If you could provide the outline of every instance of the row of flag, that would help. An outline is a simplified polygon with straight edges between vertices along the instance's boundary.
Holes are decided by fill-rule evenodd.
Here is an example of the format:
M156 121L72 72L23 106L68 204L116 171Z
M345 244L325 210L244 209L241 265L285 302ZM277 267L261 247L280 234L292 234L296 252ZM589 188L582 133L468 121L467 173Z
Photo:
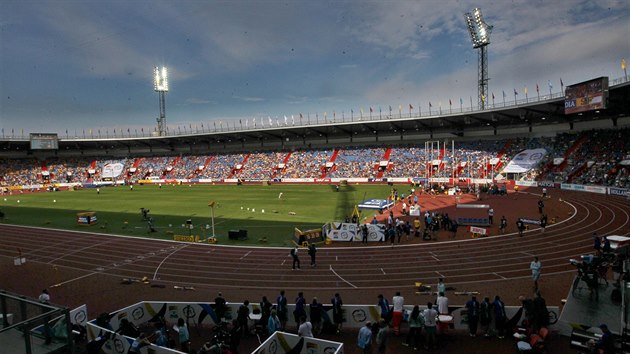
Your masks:
M258 127L258 122L255 117L251 119L251 125L249 119L239 119L239 124L241 128ZM621 68L624 72L627 78L626 70L627 66L626 59L621 59ZM96 133L101 137L101 129L95 130L89 129L87 134L91 136ZM273 126L275 121L269 116L267 118L269 127ZM283 122L285 126L289 125L289 118L284 114ZM513 91L515 101L520 93L515 87ZM323 112L323 123L328 121L328 117L327 112ZM369 106L369 112L370 118L375 111L374 107ZM548 85L550 96L553 88L553 86L549 79ZM295 115L290 116L291 125L295 125ZM280 126L282 122L276 116L275 123L276 126ZM564 92L564 84L562 78L560 80L561 92ZM411 114L414 108L413 104L408 105L409 114ZM260 126L264 128L265 124L263 117L260 117ZM536 89L537 95L540 95L540 88L538 83L536 83ZM528 97L528 88L526 85L523 90L526 97ZM434 106L430 100L428 103L429 109L429 113ZM315 121L319 123L319 114L315 112ZM303 114L299 112L299 119L301 123L304 118ZM506 93L503 89L502 94L503 103L505 101ZM398 111L402 115L403 106L399 104ZM459 100L460 108L463 107L463 100L460 96ZM219 120L219 128L223 130L223 121ZM494 92L492 92L491 97L494 105L495 97ZM363 117L364 113L363 108L360 108L360 116ZM333 123L336 119L336 111L333 111ZM1 135L5 136L5 128L1 128ZM449 107L452 108L453 102L449 97ZM389 114L392 114L393 108L389 104ZM131 129L127 128L127 134L131 137ZM213 124L214 129L217 130L217 123L216 120ZM379 105L378 110L380 116L382 113L382 109ZM354 109L350 110L351 117L354 117ZM487 100L485 96L480 97L484 103ZM192 124L189 124L189 128L192 134L193 130ZM11 135L15 135L15 129L11 128ZM142 127L139 132L143 135L145 131ZM119 129L120 134L124 135L124 129ZM203 122L201 123L201 130L205 130ZM114 127L113 134L116 137L117 131ZM134 129L135 136L138 136L138 130ZM109 130L106 130L104 135L109 136ZM473 103L471 95L470 100L471 109ZM233 126L236 130L236 122L233 120ZM311 122L310 113L306 118ZM225 122L228 129L230 128L229 122ZM177 130L181 132L181 126L177 126ZM83 136L87 135L85 129L83 129ZM24 129L21 129L21 135L24 136ZM195 125L195 131L198 131L198 125ZM70 134L66 128L66 137ZM441 101L438 105L441 112ZM418 105L418 110L420 113L420 105ZM76 129L73 134L77 135ZM186 128L184 124L184 130L186 133ZM169 130L168 125L165 129ZM153 131L158 130L155 127ZM150 133L149 129L146 133Z

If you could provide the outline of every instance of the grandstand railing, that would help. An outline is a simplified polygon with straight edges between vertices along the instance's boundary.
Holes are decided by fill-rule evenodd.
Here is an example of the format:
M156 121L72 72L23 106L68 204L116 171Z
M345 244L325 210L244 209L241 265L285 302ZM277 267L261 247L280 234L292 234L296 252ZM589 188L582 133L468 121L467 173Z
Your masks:
M564 98L564 90L560 91L542 94L538 92L529 96L522 97L523 93L517 95L501 93L499 99L492 99L488 101L484 108L473 105L472 97L469 104L460 99L447 107L430 107L418 105L416 110L406 110L401 107L397 110L376 111L367 113L361 111L348 113L336 114L331 117L326 115L322 117L317 113L304 115L300 113L301 118L296 118L294 113L291 119L284 119L256 117L255 118L230 122L214 121L206 126L202 123L167 127L167 136L185 136L229 132L271 130L280 128L303 127L318 125L327 125L345 123L383 121L397 119L407 119L432 118L493 110L549 102ZM148 127L139 131L135 128L126 130L122 129L113 131L99 129L65 130L65 134L59 134L60 138L67 140L104 139L124 139L151 138L155 137L155 127ZM2 129L2 140L23 140L29 138L28 132ZM627 76L610 80L610 88L630 82Z

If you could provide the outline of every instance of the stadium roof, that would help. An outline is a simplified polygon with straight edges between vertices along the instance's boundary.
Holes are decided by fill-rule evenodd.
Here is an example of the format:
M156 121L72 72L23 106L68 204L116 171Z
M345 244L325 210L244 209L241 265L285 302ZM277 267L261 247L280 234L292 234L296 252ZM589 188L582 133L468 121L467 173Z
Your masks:
M80 136L59 137L59 150L126 150L131 153L140 150L158 153L179 150L183 146L208 146L208 151L213 145L236 150L240 147L247 148L256 142L258 149L276 149L290 141L294 142L290 146L295 147L295 141L302 141L303 147L315 141L319 145L334 145L357 142L364 144L378 143L384 137L388 142L407 135L466 137L469 132L489 131L487 135L492 135L498 130L510 128L529 127L621 118L630 116L630 81L619 79L610 83L608 108L604 110L564 115L564 96L560 94L534 96L505 102L503 97L496 99L483 110L464 106L462 102L455 102L447 107L431 107L431 111L415 112L410 107L406 112L399 107L395 111L354 114L350 117L310 117L307 124L282 124L278 121L266 123L263 128L250 127L246 130L235 127L216 131L212 130L184 132L162 137L140 136L131 132L120 132L119 136L97 137L95 132ZM0 139L0 156L30 149L29 136L12 136L6 132ZM195 152L203 150L190 148ZM295 119L289 118L288 123Z

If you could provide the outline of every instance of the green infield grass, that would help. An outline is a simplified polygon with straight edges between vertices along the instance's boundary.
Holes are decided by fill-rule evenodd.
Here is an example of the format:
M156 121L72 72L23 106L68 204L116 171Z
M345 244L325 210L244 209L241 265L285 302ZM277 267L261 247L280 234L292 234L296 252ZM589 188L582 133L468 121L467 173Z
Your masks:
M198 235L202 240L212 235L212 210L214 214L215 234L219 244L290 246L295 227L302 230L315 229L330 221L341 221L351 214L356 204L366 199L385 199L389 194L391 187L386 185L341 185L338 193L334 185L165 185L135 185L131 191L129 186L101 187L99 193L93 188L71 191L47 192L41 193L4 195L0 201L0 208L5 215L0 221L4 223L61 229L164 239L173 239L174 235ZM77 225L77 212L96 212L97 223L90 226ZM247 230L249 240L241 241L228 239L228 230ZM150 233L148 223L141 215L141 208L149 209L155 231ZM373 211L363 211L362 218L372 219ZM398 186L402 193L408 193L407 187ZM187 219L191 221L192 229L186 225ZM208 206L211 201L215 201L214 208Z

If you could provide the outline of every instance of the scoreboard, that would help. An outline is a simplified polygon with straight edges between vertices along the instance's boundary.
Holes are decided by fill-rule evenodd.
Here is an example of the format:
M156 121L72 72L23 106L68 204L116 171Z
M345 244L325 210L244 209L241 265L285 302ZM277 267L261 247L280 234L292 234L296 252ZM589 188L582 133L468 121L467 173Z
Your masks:
M59 146L58 145L58 135L55 133L30 133L30 150L58 150Z
M606 109L608 102L608 77L601 77L595 79L569 86L568 85L565 91L565 114L570 114L583 112L602 109Z

